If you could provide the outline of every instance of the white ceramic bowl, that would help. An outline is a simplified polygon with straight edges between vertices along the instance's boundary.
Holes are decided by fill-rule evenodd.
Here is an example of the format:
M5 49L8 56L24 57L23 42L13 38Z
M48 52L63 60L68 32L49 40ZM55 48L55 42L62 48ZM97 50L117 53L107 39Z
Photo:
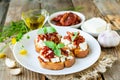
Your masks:
M109 29L110 25L104 20L98 17L94 17L90 19L89 19L82 24L81 27L82 30L90 34L95 37L98 37L99 34L104 31Z
M82 13L73 11L61 11L51 14L48 20L48 23L53 27L59 27L63 28L64 27L65 28L70 27L75 28L79 28L85 20L85 17ZM58 16L59 15L66 13L70 13L69 12L73 13L79 16L81 20L81 22L77 24L69 26L61 26L55 25L53 22L52 24L52 19Z

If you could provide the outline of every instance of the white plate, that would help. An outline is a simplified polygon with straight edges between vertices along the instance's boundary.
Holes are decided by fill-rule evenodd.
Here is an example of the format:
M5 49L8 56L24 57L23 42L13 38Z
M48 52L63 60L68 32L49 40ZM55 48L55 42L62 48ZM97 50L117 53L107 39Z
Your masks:
M34 30L25 34L21 40L22 41L17 42L14 47L13 50L13 52L14 56L18 63L19 63L27 69L31 70L32 71L44 74L55 75L62 75L69 74L84 70L85 69L89 67L95 63L98 59L100 55L101 51L101 49L99 43L98 44L97 40L87 33L84 32L77 29L71 28L63 29L65 28L56 28L56 30L57 30L59 34L64 35L66 34L66 30L67 31L73 32L80 31L80 34L83 35L87 42L89 46L90 50L89 55L87 57L83 58L77 58L75 63L72 67L68 68L65 68L61 70L50 70L42 68L40 64L39 63L38 58L37 60L38 54L35 50L34 43L35 36L37 35L36 32L37 34L37 30ZM19 52L21 50L22 44L24 47L28 52L29 53L25 56L20 55ZM28 38L27 40L27 36L30 36L29 40Z

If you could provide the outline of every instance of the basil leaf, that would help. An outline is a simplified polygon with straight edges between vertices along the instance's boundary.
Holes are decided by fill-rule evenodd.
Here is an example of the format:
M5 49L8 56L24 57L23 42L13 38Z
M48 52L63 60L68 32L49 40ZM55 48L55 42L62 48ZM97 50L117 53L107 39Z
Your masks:
M50 48L52 48L53 51L54 49L56 46L56 44L54 42L50 41L46 41L43 43L46 43L44 44Z
M59 57L60 55L61 57L61 50L57 48L55 48L54 51L55 55Z
M59 43L57 46L57 48L63 48L65 45L63 43Z
M45 35L47 32L47 27L45 27L43 29Z
M47 33L51 33L56 32L56 29L52 27L47 27Z
M46 27L39 29L37 33L38 34L43 34L56 32L56 29L52 27Z
M37 33L38 34L46 34L47 32L47 27L45 27L40 29L39 29Z
M72 41L74 41L78 34L78 32L74 32L74 36L72 36Z
M42 28L38 30L37 34L44 34L44 29Z

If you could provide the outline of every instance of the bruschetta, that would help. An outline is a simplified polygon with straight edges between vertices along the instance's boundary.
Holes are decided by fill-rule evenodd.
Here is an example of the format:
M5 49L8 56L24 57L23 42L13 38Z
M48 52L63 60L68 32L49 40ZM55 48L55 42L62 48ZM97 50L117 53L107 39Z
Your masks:
M62 38L61 41L63 43L64 43L66 47L67 47L74 53L75 57L81 58L86 57L89 53L89 47L87 43L88 42L86 42L84 37L80 35L80 32L67 32L67 35Z
M61 55L59 56L55 55L54 51L49 48L50 47L44 46L41 50L39 54L38 59L39 60L42 67L47 69L54 70L59 70L70 67L75 63L75 58L72 52L71 52L67 49L62 49L64 48L60 49L61 51Z

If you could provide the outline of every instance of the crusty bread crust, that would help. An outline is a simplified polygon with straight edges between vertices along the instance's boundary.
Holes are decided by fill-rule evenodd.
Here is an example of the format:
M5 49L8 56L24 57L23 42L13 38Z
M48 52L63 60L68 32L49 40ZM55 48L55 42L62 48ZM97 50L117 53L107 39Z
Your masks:
M34 41L36 53L37 51L39 53L41 49L41 48L38 47L35 39Z
M78 48L74 49L73 54L74 52L75 57L82 58L86 57L89 53L89 47L86 47L88 48L84 51L79 49L81 48Z
M47 69L54 70L60 70L65 68L66 66L67 68L72 66L75 62L75 57L73 57L73 59L66 60L65 62L54 62L56 63L50 62L45 62L39 57L41 56L38 56L38 60L39 60L42 67Z

